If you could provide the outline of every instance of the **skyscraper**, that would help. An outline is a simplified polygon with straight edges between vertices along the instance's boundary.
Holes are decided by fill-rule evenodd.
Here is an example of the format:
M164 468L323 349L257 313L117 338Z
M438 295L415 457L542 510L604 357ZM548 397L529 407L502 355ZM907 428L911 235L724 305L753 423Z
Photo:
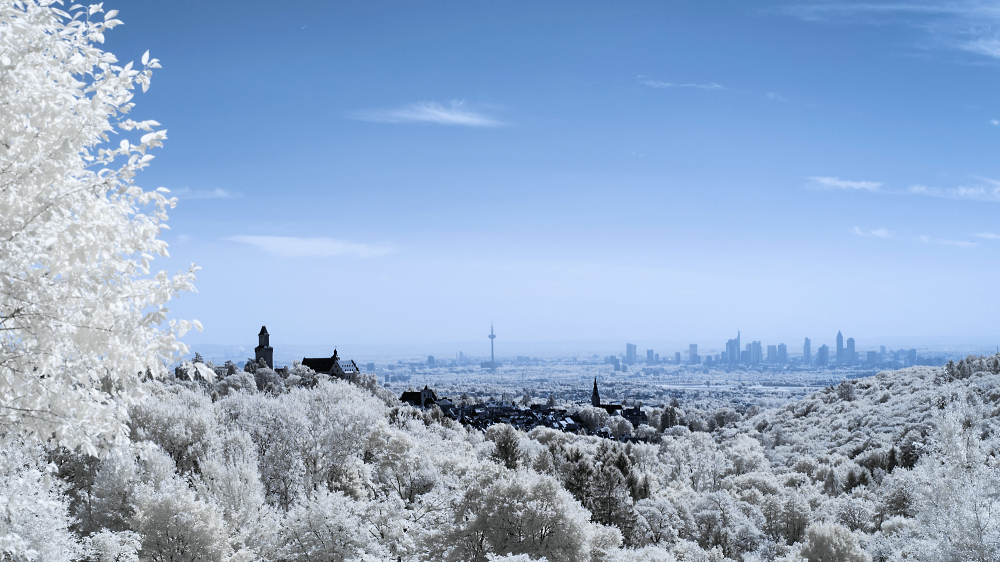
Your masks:
M726 354L729 364L735 365L740 363L740 354L741 350L740 337L740 332L738 332L736 339L731 339L726 342Z
M678 365L681 364L681 353L679 352L675 352L674 359L674 363Z
M689 344L689 361L692 365L696 364L700 364L700 357L698 354L698 348L697 344Z
M651 365L655 363L654 356L654 350L652 349L648 349L646 353L647 354L646 363Z
M787 363L787 347L783 342L777 346L777 359L778 363L783 365Z
M852 337L847 339L846 357L848 364L854 365L853 364L857 363L857 354L855 348L855 341Z
M767 354L766 361L769 363L778 363L778 351L776 345L767 345Z
M626 343L626 353L625 364L630 365L635 364L636 360L636 344Z
M807 365L811 363L812 358L811 357L811 342L810 338L806 337L803 348L803 364Z
M750 364L757 365L763 362L763 354L762 343L759 341L753 341L751 345Z
M817 365L822 366L826 366L829 361L829 346L824 344L818 349L817 358Z
M839 330L836 339L836 359L838 364L843 364L844 360L844 342L842 334Z

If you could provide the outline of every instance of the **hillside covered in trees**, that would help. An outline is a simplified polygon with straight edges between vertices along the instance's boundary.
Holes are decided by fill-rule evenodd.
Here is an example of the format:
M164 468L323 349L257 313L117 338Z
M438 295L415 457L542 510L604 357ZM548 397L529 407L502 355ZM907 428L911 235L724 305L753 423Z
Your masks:
M434 412L403 405L369 379L331 380L297 366L284 380L263 368L255 376L241 371L213 382L168 379L143 382L148 397L129 408L130 443L98 457L8 437L2 461L6 551L18 560L535 560L822 560L995 560L1000 554L996 421L1000 398L1000 356L968 359L944 369L915 368L842 383L782 408L754 413L708 432L663 422L663 412L652 412L651 442L632 444L538 428L526 434L501 424L481 433ZM682 406L668 415L683 418Z

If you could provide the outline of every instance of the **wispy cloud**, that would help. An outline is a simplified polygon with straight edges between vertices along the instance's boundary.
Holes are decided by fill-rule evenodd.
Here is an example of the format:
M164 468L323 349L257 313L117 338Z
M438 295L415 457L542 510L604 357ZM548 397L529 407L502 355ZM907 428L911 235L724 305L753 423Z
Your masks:
M911 0L903 2L850 2L843 0L829 2L800 4L781 8L784 13L810 21L829 21L884 25L901 25L922 30L928 34L930 45L920 45L959 50L987 57L1000 59L1000 34L997 30L1000 25L1000 4L981 0Z
M874 191L880 191L883 182L843 180L838 177L819 176L807 177L809 181L806 187L813 189L834 190L838 189L843 190Z
M192 190L186 187L171 192L180 199L222 199L237 198L243 195L225 190L220 188L216 188L211 190Z
M989 123L995 126L1000 126L1000 120L996 119L991 119Z
M974 236L985 239L990 240L1000 240L1000 235L990 232L983 232L974 234Z
M227 237L228 241L251 245L275 255L286 257L321 257L352 256L364 258L378 257L389 253L395 250L394 246L388 243L378 244L368 244L323 237L297 237L240 235Z
M927 235L921 235L916 238L926 244L936 244L950 246L969 248L967 247L974 247L978 245L976 241L959 240L934 238Z
M774 92L768 92L765 97L769 100L783 102L788 101L788 99Z
M979 185L944 188L931 187L920 185L913 185L908 188L908 192L912 194L929 196L948 199L967 200L986 202L1000 202L1000 181L987 178L976 177L981 182Z
M656 88L672 88L676 87L685 88L696 88L706 90L720 90L725 89L725 87L715 82L697 84L699 83L674 83L656 80L642 80L641 83L649 87Z
M864 230L857 226L853 226L852 232L857 235L866 237L889 238L893 238L893 233L885 228L880 228L869 230Z
M468 109L463 101L452 101L446 106L435 102L421 101L398 108L378 109L370 109L354 112L351 117L359 120L380 123L400 124L405 123L421 123L456 126L477 127L499 127L505 124L491 116Z

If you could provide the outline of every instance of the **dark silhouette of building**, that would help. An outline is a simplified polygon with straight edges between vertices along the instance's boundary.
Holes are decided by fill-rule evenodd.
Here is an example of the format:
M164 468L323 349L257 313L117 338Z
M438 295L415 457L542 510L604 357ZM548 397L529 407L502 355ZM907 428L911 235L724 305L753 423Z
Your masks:
M783 365L787 363L787 347L783 342L777 346L777 357L778 363Z
M846 348L846 359L848 364L854 365L857 361L857 355L855 345L855 340L852 338L848 338Z
M803 348L803 364L807 365L811 363L811 340L807 337L805 340Z
M430 389L425 384L425 388L419 391L409 391L403 392L400 398L401 402L410 404L416 407L424 408L432 405L438 403L438 398L434 390Z
M844 339L842 334L839 330L836 339L836 358L838 364L843 364L845 359L844 356Z
M600 407L601 405L599 393L597 383L597 379L595 376L594 382L591 400L591 404L596 407Z
M267 367L273 369L273 349L269 344L269 335L266 329L266 326L262 326L259 336L259 344L255 349L255 361L258 365L263 360Z
M637 347L635 344L627 343L626 346L626 352L625 365L632 365L636 363L637 357Z
M689 344L689 361L691 365L696 365L701 363L701 359L698 353L698 348L697 344Z
M646 364L653 364L656 362L654 356L654 350L652 349L648 349L647 352Z
M331 375L339 378L343 378L349 375L360 374L360 370L357 366L353 359L341 362L336 348L332 357L326 358L303 358L301 365L309 368L318 373Z

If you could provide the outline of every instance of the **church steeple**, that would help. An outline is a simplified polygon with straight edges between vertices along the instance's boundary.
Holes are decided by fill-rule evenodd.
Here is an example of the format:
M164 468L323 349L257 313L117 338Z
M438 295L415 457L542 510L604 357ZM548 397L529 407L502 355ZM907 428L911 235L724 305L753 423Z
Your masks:
M592 405L596 407L600 407L601 403L597 383L597 379L595 375L594 383L591 400Z

